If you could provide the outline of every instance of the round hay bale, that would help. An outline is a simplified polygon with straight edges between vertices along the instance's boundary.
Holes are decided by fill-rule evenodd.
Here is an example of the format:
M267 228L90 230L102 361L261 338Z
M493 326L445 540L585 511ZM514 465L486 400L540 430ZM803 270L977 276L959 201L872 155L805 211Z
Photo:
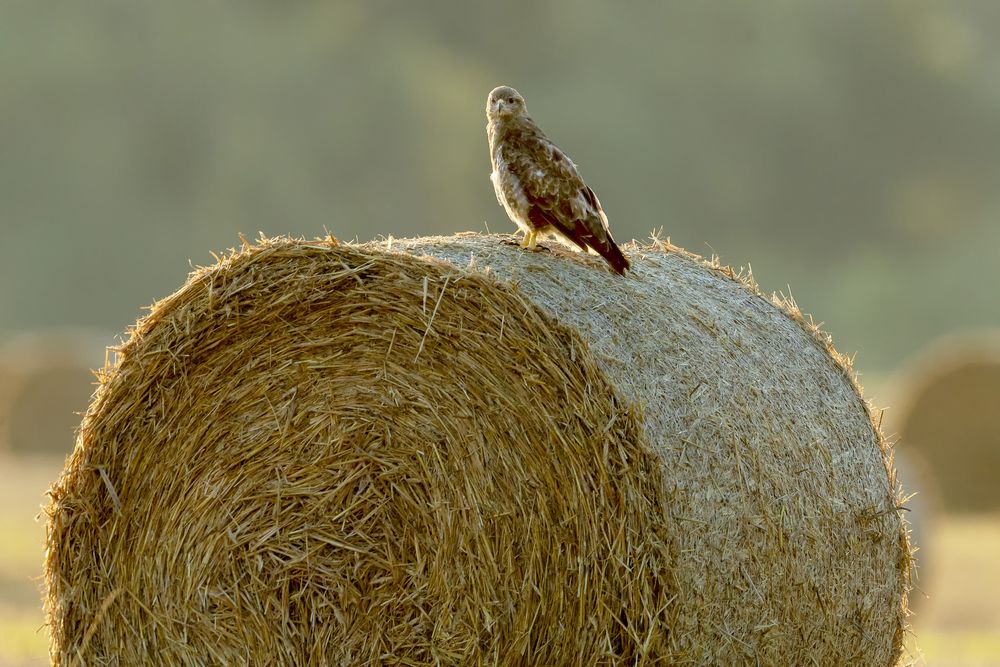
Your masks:
M12 398L21 382L21 376L6 364L0 363L0 454L10 451L9 436L9 408Z
M926 460L936 479L945 511L966 512L995 511L1000 508L1000 496L997 492L997 472L1000 468L1000 377L1000 332L981 333L949 336L932 344L898 372L893 379L891 393L899 409L887 412L886 431L898 434L900 450L915 452Z
M0 448L21 455L66 455L72 450L76 430L80 423L80 416L87 408L95 388L94 369L101 366L105 358L105 347L110 338L94 331L83 329L64 329L23 334L8 341L0 348L0 436Z
M393 664L896 664L905 626L910 553L889 454L848 369L823 337L787 305L777 306L731 272L661 243L631 249L634 271L622 279L607 272L596 258L561 251L525 252L496 236L464 235L360 245L266 238L194 273L179 291L154 306L105 372L67 468L50 492L46 607L54 662L132 664L157 654L166 663Z

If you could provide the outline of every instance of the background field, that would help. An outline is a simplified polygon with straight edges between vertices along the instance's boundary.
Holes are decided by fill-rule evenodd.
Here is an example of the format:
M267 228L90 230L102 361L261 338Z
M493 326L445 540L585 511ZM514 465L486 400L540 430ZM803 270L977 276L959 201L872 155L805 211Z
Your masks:
M35 518L46 486L56 477L90 391L88 369L100 365L104 350L153 302L180 286L192 265L211 263L213 252L238 244L238 234L334 235L343 239L452 233L469 230L514 231L489 186L483 107L488 90L502 82L520 88L540 125L571 155L600 197L619 241L659 231L678 245L752 271L763 289L788 292L832 334L838 350L850 355L877 405L888 408L887 431L901 433L900 408L918 385L907 372L913 359L941 336L1000 327L997 267L1000 255L1000 3L984 0L801 1L608 3L601 0L495 3L378 1L205 3L200 1L51 3L11 0L0 4L0 539L0 665L45 664L38 590L43 529ZM926 564L918 584L930 597L916 604L914 661L931 665L1000 665L1000 493L992 483L959 513L940 500L931 468L914 506ZM962 471L990 470L1000 446L996 416L1000 395L970 388L972 415L938 418L941 434L923 444L943 451L961 495ZM56 376L68 369L66 389L38 390L15 416L9 402L42 370ZM6 441L19 428L27 444ZM40 356L24 351L42 340Z

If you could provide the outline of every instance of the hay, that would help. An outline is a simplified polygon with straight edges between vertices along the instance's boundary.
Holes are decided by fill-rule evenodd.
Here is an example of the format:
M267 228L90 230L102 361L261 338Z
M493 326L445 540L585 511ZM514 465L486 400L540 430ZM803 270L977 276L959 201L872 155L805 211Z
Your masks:
M900 451L911 451L925 459L937 482L943 508L948 511L969 512L995 511L1000 508L996 471L1000 469L1000 367L1000 331L988 331L946 337L932 344L897 372L892 381L892 396L896 409L888 411L887 432L898 434Z
M328 241L262 240L193 275L181 290L153 307L108 369L48 508L47 609L54 663L133 664L155 655L165 663L401 664L895 664L902 642L910 555L887 451L849 372L823 337L793 312L776 307L731 273L661 244L632 249L634 274L612 277L594 258L558 252L525 253L495 237L471 236L350 246Z

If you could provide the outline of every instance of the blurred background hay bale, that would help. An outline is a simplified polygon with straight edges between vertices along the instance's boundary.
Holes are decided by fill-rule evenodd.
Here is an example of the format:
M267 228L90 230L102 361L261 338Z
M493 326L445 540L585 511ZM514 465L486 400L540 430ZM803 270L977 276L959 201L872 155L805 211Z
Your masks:
M0 449L19 455L38 455L67 454L72 450L74 435L95 388L94 370L104 365L106 346L112 341L109 336L91 329L68 328L56 330L25 333L6 341L0 348Z
M943 509L956 512L986 512L1000 509L997 474L1000 469L1000 330L977 333L952 335L934 342L896 373L890 392L898 409L887 412L886 431L897 434L900 452L913 451L926 460L939 488Z
M936 590L940 581L938 561L940 552L939 535L943 514L937 481L931 466L919 451L895 445L893 452L893 463L899 480L906 492L906 516L910 542L916 556L913 574L913 587L908 598L908 610L919 618L928 608L928 599Z
M46 602L54 662L138 662L155 654L170 662L365 664L384 659L402 664L663 662L796 664L823 663L896 664L903 638L910 555L887 449L844 362L791 305L772 303L731 272L663 244L631 248L636 271L619 280L592 258L559 250L525 253L499 237L463 235L352 246L326 241L264 240L194 274L179 291L154 306L105 373L66 470L50 492Z

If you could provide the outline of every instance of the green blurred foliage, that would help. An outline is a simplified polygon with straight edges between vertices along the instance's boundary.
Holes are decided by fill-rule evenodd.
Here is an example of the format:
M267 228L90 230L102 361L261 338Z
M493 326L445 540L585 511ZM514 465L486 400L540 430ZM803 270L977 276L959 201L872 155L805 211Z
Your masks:
M860 350L859 367L881 373L938 333L1000 321L995 264L1000 257L1000 88L1000 5L987 0L862 2L604 2L600 0L496 3L410 2L226 2L105 0L71 3L6 0L0 7L0 332L72 323L121 330L149 303L179 286L191 265L212 262L210 252L237 244L239 232L367 239L381 235L419 235L474 230L513 231L489 184L483 108L488 90L502 82L519 88L544 130L568 151L603 201L617 239L644 238L654 228L690 250L752 268L765 290L787 290L832 331L842 352Z

